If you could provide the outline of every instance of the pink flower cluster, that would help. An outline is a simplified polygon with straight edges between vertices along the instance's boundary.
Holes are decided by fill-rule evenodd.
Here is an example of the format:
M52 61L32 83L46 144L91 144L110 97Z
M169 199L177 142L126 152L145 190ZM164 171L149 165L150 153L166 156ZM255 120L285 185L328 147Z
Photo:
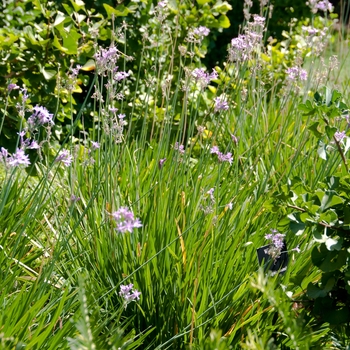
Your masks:
M141 299L140 298L141 292L133 288L133 284L128 284L130 285L121 285L119 295L124 299L124 303L125 309L129 303L133 301Z
M211 153L213 154L217 154L219 162L229 162L231 165L233 161L232 153L228 152L227 154L224 154L220 152L218 146L213 146L211 149Z
M210 82L210 81L218 78L218 73L213 69L212 73L207 73L201 68L196 68L192 71L191 75L194 79L194 80L200 84L202 88L205 88Z
M308 76L307 72L303 69L295 66L287 69L286 72L288 74L288 78L293 81L300 80L306 81Z
M116 231L120 233L124 233L128 232L132 233L134 228L137 228L142 227L142 223L141 223L140 219L134 217L134 215L132 211L125 207L121 207L115 212L111 214L113 218L117 224Z
M269 247L265 250L265 253L269 255L274 259L278 258L281 254L282 250L285 246L284 241L285 234L280 233L276 230L271 230L271 233L266 235L265 236L266 239L271 241L272 242Z
M32 130L44 125L54 125L53 118L53 114L48 111L46 107L35 105L37 106L33 107L33 112L31 116L29 117L27 122L30 130Z
M24 149L18 148L15 153L11 154L9 154L8 150L2 147L1 146L0 153L0 159L5 163L5 167L7 165L11 167L16 167L22 165L25 167L29 166L31 164L29 158L29 156L25 154Z

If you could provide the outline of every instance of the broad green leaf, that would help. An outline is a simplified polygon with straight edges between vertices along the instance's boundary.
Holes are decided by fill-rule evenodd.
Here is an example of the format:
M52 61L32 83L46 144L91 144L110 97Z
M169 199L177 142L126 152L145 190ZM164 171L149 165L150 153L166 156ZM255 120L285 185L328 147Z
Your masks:
M331 323L329 324L334 325L347 324L349 321L349 310L348 306L344 306L343 308L339 309L326 309L323 317L325 321Z
M33 28L30 26L26 26L25 28L24 26L23 32L25 36L30 42L31 44L36 46L40 44L39 43L35 37L33 32Z
M338 216L336 210L332 209L329 209L324 212L322 212L319 216L318 221L321 222L321 221L326 222L331 225L333 224L337 224L338 222Z
M85 3L81 0L71 0L71 3L73 7L75 12L80 12L78 11L82 9L86 10L84 9Z
M75 17L77 22L80 24L83 22L86 17L86 15L80 14L76 12L74 12L74 17Z
M109 20L113 15L116 17L122 17L127 16L130 12L130 10L126 7L123 5L119 5L115 8L112 7L107 4L104 3L103 5L107 13Z
M58 11L57 11L57 15L54 22L53 26L55 27L62 23L66 18L66 17L62 12Z
M12 33L6 33L6 36L4 36L0 35L0 47L3 48L10 48L12 44L16 42L19 38L19 36L15 35Z
M53 45L55 47L61 51L65 53L69 50L68 49L62 46L59 41L57 37L58 36L54 36Z
M315 92L314 97L314 98L318 105L322 104L323 103L323 99L322 96L318 93L320 92Z
M340 183L339 179L340 178L336 176L332 176L328 178L327 179L327 185L329 186L330 190L334 190L338 189Z
M318 130L319 122L315 122L315 123L308 127L308 128L317 138L321 138L323 135Z
M168 3L169 8L175 13L179 12L178 11L178 2L175 0L169 0Z
M340 204L341 204L345 201L342 198L337 195L335 191L326 191L321 201L321 210L324 211L324 210L337 205Z
M307 287L307 293L308 297L314 299L322 297L325 297L327 294L327 292L320 288L316 285L311 282L310 282L308 286Z
M212 10L221 13L219 14L225 15L228 11L232 10L232 6L227 2L226 1L224 2L215 2L217 3L213 6Z
M349 206L345 206L344 211L344 224L350 224L350 208Z
M319 157L325 160L327 160L327 150L326 152L327 146L322 141L321 143L320 141L319 146L317 150L317 154L318 152Z
M308 99L305 104L303 103L298 105L298 109L303 112L304 115L309 115L313 114L315 110L312 105L310 101Z
M71 29L66 37L63 37L63 44L66 49L67 49L66 53L69 54L73 54L71 55L77 54L77 52L79 40L81 38L81 34L78 33L75 29Z
M230 26L230 22L229 18L225 15L221 15L218 20L219 24L221 28L229 28Z
M345 250L335 251L337 250L329 251L326 246L323 242L321 245L314 247L311 254L312 262L323 271L328 272L334 271L342 268L346 262L347 257L347 253Z
M328 250L330 251L337 250L339 251L342 247L343 240L344 239L340 238L337 240L332 238L328 238L325 242L325 244Z
M291 222L290 225L290 230L297 236L301 235L305 231L306 225L303 223L299 222Z
M326 93L325 98L325 102L326 106L330 106L332 103L332 92L330 88L328 87L326 87L325 90Z
M95 61L91 59L87 61L80 69L80 70L87 71L91 71L95 70L96 66L95 68Z
M310 298L315 299L324 297L331 291L334 286L335 282L335 278L331 277L332 278L329 278L324 288L321 288L314 284L310 282L308 286L307 287L307 293Z
M68 14L69 15L71 15L74 11L72 7L67 4L63 3L62 5Z
M335 90L332 93L332 97L331 101L334 103L338 101L342 96L342 95L339 91Z
M54 70L45 70L45 68L42 68L42 73L45 79L48 80L52 79L56 74L58 72Z
M198 5L203 5L210 2L212 0L196 0L196 1Z
M325 130L327 135L330 140L334 138L333 137L335 133L337 130L337 128L328 126L329 125L326 125Z

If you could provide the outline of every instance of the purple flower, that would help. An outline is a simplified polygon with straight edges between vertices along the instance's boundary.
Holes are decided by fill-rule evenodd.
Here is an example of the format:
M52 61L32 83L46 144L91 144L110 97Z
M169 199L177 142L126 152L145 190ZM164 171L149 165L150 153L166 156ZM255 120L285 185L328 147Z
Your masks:
M315 5L316 9L326 12L326 11L333 12L334 8L332 4L327 0L322 0L324 1L320 1Z
M128 304L133 301L141 299L140 298L141 292L135 289L133 289L133 284L128 284L130 285L121 285L119 294L124 300L124 306L126 310Z
M117 72L114 76L114 80L119 81L123 80L130 76L130 74L126 72L122 72L124 71L120 72Z
M265 17L262 17L256 14L254 14L253 17L253 23L251 24L259 26L263 28L265 25Z
M167 5L167 1L161 1L159 2L158 2L157 6L160 8L165 8Z
M8 92L12 92L10 91L14 90L21 88L16 84L12 83L7 86Z
M218 73L213 69L212 73L209 74L204 71L204 69L200 68L196 68L192 71L191 75L194 79L196 81L200 84L202 88L204 88L208 85L210 81L218 78Z
M292 249L292 251L296 251L298 253L302 252L301 251L298 244L297 246L296 246L296 247Z
M338 141L336 142L341 142L346 136L346 135L345 131L339 132L338 130L336 133L335 131L334 138Z
M133 284L128 284L130 285L121 285L120 287L120 291L119 295L123 296L128 294L133 288Z
M210 31L207 27L203 26L201 26L199 27L194 29L193 33L199 36L208 36L210 32Z
M139 300L140 298L141 292L140 292L136 290L135 289L131 295L132 296L132 300Z
M4 160L6 160L9 154L8 155L8 150L2 147L1 146L0 152L1 150L1 155Z
M287 69L286 72L288 74L288 78L293 81L300 79L301 80L306 81L308 76L306 70L303 69L295 66Z
M8 158L8 164L13 167L16 167L20 165L24 165L26 167L30 165L29 156L25 154L23 149L17 149L17 151Z
M26 147L29 149L40 149L41 146L38 144L36 140L32 140L32 142Z
M177 141L174 146L174 150L177 150L180 154L184 154L185 153L184 146L179 144Z
M92 150L96 150L100 148L100 144L98 142L92 141L91 142L91 146Z
M249 51L252 47L251 43L247 40L247 36L245 35L241 35L241 33L238 37L231 40L231 44L232 48L237 50L238 51Z
M116 113L118 110L118 108L114 107L109 107L109 109L112 113Z
M214 111L217 112L223 110L228 110L229 108L229 106L226 100L221 96L219 97L214 98L215 105L214 106Z
M302 26L302 30L307 32L308 36L311 37L316 35L319 31L318 29L308 26Z
M305 81L307 80L308 76L307 71L303 69L300 69L299 74L299 76L300 80Z
M134 217L134 215L132 211L125 207L121 207L115 212L111 214L114 220L116 221L117 225L116 230L120 233L124 233L128 232L132 233L134 228L137 228L142 227L142 223L141 223L140 219Z
M101 48L94 56L94 57L96 61L96 70L98 74L103 75L108 71L109 71L113 72L116 66L117 61L119 58L119 52L116 47L113 46L108 49L103 49Z
M27 95L27 90L28 89L24 88L19 89L21 90L22 96L22 104L24 105L27 100L29 97L28 93Z
M233 161L232 153L230 152L229 152L226 154L221 153L219 150L218 146L213 146L210 151L212 155L213 154L217 154L217 155L219 162L229 162L231 165Z
M207 193L210 197L210 198L214 203L215 201L214 193L215 189L215 188L212 188L208 190Z
M241 59L243 60L247 60L254 46L249 37L249 36L240 34L238 37L231 40L231 46L229 49L229 57L230 61L237 61Z
M71 202L75 203L76 202L80 201L81 199L81 198L77 196L76 197L73 193L70 198Z
M80 68L81 70L81 65L77 65L76 68L70 68L70 69L72 73L72 78L76 78L78 76L79 72Z
M163 166L166 160L166 158L162 158L164 159L160 159L158 163L159 168L160 170Z
M70 166L73 160L73 158L70 154L68 150L64 149L62 150L61 150L55 160L55 162L62 162L66 167Z
M45 107L36 105L37 106L33 107L33 111L32 115L28 118L28 124L31 128L35 128L46 124L54 125L53 118L53 114L49 113L49 112Z
M233 161L232 153L228 152L227 154L224 154L220 152L218 154L218 160L221 162L229 162L231 165Z
M268 254L274 259L275 259L280 256L281 253L284 246L284 240L285 234L280 233L276 230L270 230L273 231L269 234L265 234L265 239L269 240L272 242L268 248L264 251Z
M16 133L19 135L20 139L20 144L23 145L24 143L24 136L26 135L26 131L25 130L21 130L23 131Z
M210 153L212 154L216 154L220 153L219 148L218 146L214 146L210 149Z
M238 136L237 138L234 134L231 134L232 141L236 144L238 144L239 138L238 140Z

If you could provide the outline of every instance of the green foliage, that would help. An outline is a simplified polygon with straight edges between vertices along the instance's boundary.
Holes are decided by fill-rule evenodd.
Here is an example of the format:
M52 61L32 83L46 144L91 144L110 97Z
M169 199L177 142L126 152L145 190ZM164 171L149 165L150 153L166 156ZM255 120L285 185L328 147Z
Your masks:
M211 42L208 37L201 40L188 34L198 24L219 30L228 25L226 14L230 9L229 2L199 1L195 4L171 2L155 6L150 2L96 3L97 11L92 11L93 1L20 3L32 19L23 22L23 30L18 32L19 39L6 47L7 52L18 49L22 54L21 74L11 76L12 82L26 84L30 97L26 102L24 90L16 89L7 94L1 128L3 140L11 138L11 126L27 127L10 150L0 149L0 230L1 346L13 349L24 345L31 349L99 349L272 348L323 347L333 343L332 337L342 335L329 314L326 320L320 310L329 305L334 292L339 300L346 287L347 237L337 227L347 228L348 184L346 167L347 139L340 140L340 118L348 110L337 91L326 90L314 95L316 101L305 101L309 85L285 80L285 67L300 64L290 49L287 63L279 56L265 72L262 68L261 41L252 49L247 59L233 60L215 70L218 75L210 84L200 84L192 72L199 68ZM266 244L265 234L275 228L285 233L290 261L285 275L265 275L259 268L255 250ZM34 104L45 104L52 111L56 110L55 126L46 124L29 128L28 116ZM128 207L143 225L131 228L115 219L117 209ZM91 60L96 51L118 57L102 74L98 69L98 60ZM140 300L126 300L120 288L128 284L140 292ZM16 165L15 150L19 146L32 166ZM335 301L333 318L345 320L345 307ZM113 79L117 67L130 74L130 79L120 82ZM282 75L271 78L271 85L264 84L273 67L278 67ZM17 32L2 14L7 33ZM79 77L73 77L76 62L83 65ZM28 149L32 139L41 143L39 149ZM85 86L94 89L94 100L87 91L77 92ZM220 96L225 108L214 107ZM310 240L309 229L313 230L316 243ZM283 51L276 43L275 55ZM12 64L5 60L10 73ZM32 72L27 69L32 58Z
M180 6L171 1L166 8L164 18L162 14L157 17L155 7L151 2L129 1L114 7L112 3L105 3L86 1L65 0L59 2L43 1L3 2L0 18L0 48L2 59L0 66L2 93L0 108L4 115L1 143L10 140L14 149L17 129L25 121L17 116L15 106L20 98L18 92L13 92L5 105L6 86L11 82L27 88L30 97L28 101L29 106L41 105L55 113L57 124L54 128L54 133L60 142L70 133L71 120L75 118L77 111L84 109L86 127L94 128L93 105L91 101L85 105L85 99L93 80L92 76L94 68L93 60L98 44L106 46L115 41L122 47L127 46L128 54L139 59L135 64L131 63L124 66L124 70L134 72L135 76L139 74L139 81L147 80L149 76L146 72L154 69L154 56L162 63L163 74L173 74L176 82L177 75L176 68L182 66L179 51L174 52L172 34L177 31L176 40L182 41L192 27L203 25L217 32L231 25L226 14L232 7L226 2L207 1L197 2L195 7L185 3ZM127 90L136 107L142 103L142 96L149 94L149 87L144 83L136 85L131 80ZM158 115L152 116L156 122L161 121L161 116L164 112L160 102L162 98L160 85L157 84L154 103L160 108ZM203 45L195 48L194 62L198 62L207 52L207 41L205 39ZM138 108L129 108L124 105L124 113L133 115L137 121L141 113L152 113ZM73 83L69 81L70 70L77 65L82 66L79 76ZM132 28L125 42L125 27ZM144 40L148 38L151 44L145 49ZM175 67L174 71L164 71L167 66ZM163 33L161 29L162 25L169 30ZM136 72L141 65L145 70Z
M318 155L322 160L330 162L336 172L335 175L326 177L323 181L316 181L311 189L301 178L295 178L285 187L284 194L280 194L280 205L293 210L288 216L290 230L297 235L304 235L304 233L311 232L314 242L310 255L312 263L321 273L320 278L308 283L306 294L311 303L312 313L320 323L327 321L340 338L350 336L345 330L350 320L349 304L350 300L349 277L349 250L350 246L349 233L350 228L349 215L349 199L350 180L346 155L349 148L349 137L345 134L338 134L347 121L348 106L342 101L342 95L339 91L324 88L321 93L317 92L314 95L314 100L299 105L299 109L308 119L310 125L309 129L318 141L319 145L317 151ZM298 276L299 282L308 275ZM339 159L341 164L339 169Z

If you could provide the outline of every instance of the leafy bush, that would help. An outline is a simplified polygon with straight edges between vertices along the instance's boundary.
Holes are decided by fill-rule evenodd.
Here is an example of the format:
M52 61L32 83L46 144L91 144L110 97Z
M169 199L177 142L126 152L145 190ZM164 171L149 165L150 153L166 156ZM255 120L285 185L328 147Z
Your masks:
M349 303L350 299L349 264L349 250L350 246L349 235L350 230L349 193L350 188L348 163L346 155L350 147L350 139L346 132L349 120L348 107L342 100L342 95L336 90L325 88L321 93L315 92L313 101L308 100L305 104L300 104L299 109L308 120L310 130L318 141L318 147L317 152L320 158L327 162L327 166L331 168L334 175L325 177L323 173L315 175L312 188L299 178L294 178L285 188L284 192L279 195L280 205L286 209L293 209L292 213L288 214L289 227L298 236L311 233L314 241L313 246L309 253L313 264L321 273L320 278L313 282L308 282L306 295L310 302L303 301L304 306L311 309L319 324L328 322L341 341L349 338L348 326L350 319ZM298 275L295 279L295 284L301 284L307 273ZM341 168L337 167L341 158Z
M67 14L56 13L57 27L45 32L58 38L51 49L66 65L50 97L37 95L38 101L56 97L58 112L39 104L33 105L30 89L14 79L8 87L4 113L18 121L18 135L11 149L0 147L1 186L0 193L1 306L1 346L53 349L97 348L102 349L226 348L321 347L334 345L331 327L303 304L305 291L323 276L310 254L310 235L297 236L290 233L305 228L299 220L289 229L289 220L280 220L290 209L289 200L300 200L289 192L299 178L314 191L320 179L332 177L342 159L326 145L325 136L345 137L341 129L337 135L332 123L310 125L311 114L318 108L324 122L345 109L338 93L315 94L317 108L307 99L311 88L329 75L329 66L307 68L286 42L287 60L276 61L272 53L264 50L265 19L256 14L230 43L227 62L211 71L202 66L201 61L208 47L208 28L203 26L185 27L186 21L202 20L219 27L226 22L225 13L229 7L227 3L201 2L191 7L161 2L155 5L149 2L122 4L115 8L104 5L102 15L88 14L82 2L75 1L71 7L62 5ZM285 274L264 274L255 255L258 248L275 260L277 252L291 257ZM66 25L82 36L76 48L84 59L80 70L68 61L64 46ZM287 242L272 249L262 248L277 228ZM75 92L89 73L91 91L79 102ZM319 154L327 159L326 165L314 158L316 138L321 135ZM338 209L342 192L330 198L330 209ZM96 24L102 36L100 43L87 28ZM129 42L127 26L139 21L143 38L132 26ZM300 54L310 53L313 59L319 52L304 47ZM326 182L322 189L322 197L330 196ZM291 32L292 46L302 42ZM6 130L8 119L3 118L0 130ZM276 44L276 54L282 54L282 45ZM93 48L87 54L82 48L85 44ZM24 54L42 55L33 49ZM276 77L272 74L277 66L280 74ZM47 68L58 63L50 60Z
M7 84L12 83L26 87L29 95L28 103L33 106L42 105L55 113L57 124L53 133L60 142L71 129L71 121L75 118L77 111L84 109L86 127L94 128L93 104L89 101L85 104L85 98L93 84L94 62L94 55L100 44L106 46L115 41L122 47L127 46L128 56L137 57L138 61L126 63L124 69L138 75L140 81L150 78L148 72L153 70L155 62L161 62L162 74L172 74L176 82L177 70L181 66L180 53L175 49L172 34L176 32L175 40L183 41L190 27L203 25L218 31L229 26L229 21L225 14L232 7L226 2L218 3L214 1L198 2L194 8L184 4L180 6L172 2L158 12L151 2L139 2L133 1L113 7L109 3L74 1L65 0L61 2L26 1L22 2L4 2L0 17L1 32L0 41L2 60L0 67L2 92L1 106L2 112L6 109L1 142L11 139L13 149L15 145L16 131L25 120L18 119L15 106L18 101L18 96L15 90L10 99L5 99ZM144 85L136 85L132 82L135 78L129 82L127 92L136 102L149 88ZM192 59L194 65L206 53L206 40L201 47L195 45ZM156 86L156 105L162 98L160 80ZM78 64L82 67L77 78L72 82L72 74ZM123 106L126 113L133 113L137 115L142 112ZM162 34L161 25L169 29ZM165 72L165 67L173 67L172 71ZM137 71L142 65L143 71ZM150 44L144 45L146 39ZM128 38L126 42L125 36L127 32ZM127 27L132 29L126 32ZM5 100L8 105L5 109Z

